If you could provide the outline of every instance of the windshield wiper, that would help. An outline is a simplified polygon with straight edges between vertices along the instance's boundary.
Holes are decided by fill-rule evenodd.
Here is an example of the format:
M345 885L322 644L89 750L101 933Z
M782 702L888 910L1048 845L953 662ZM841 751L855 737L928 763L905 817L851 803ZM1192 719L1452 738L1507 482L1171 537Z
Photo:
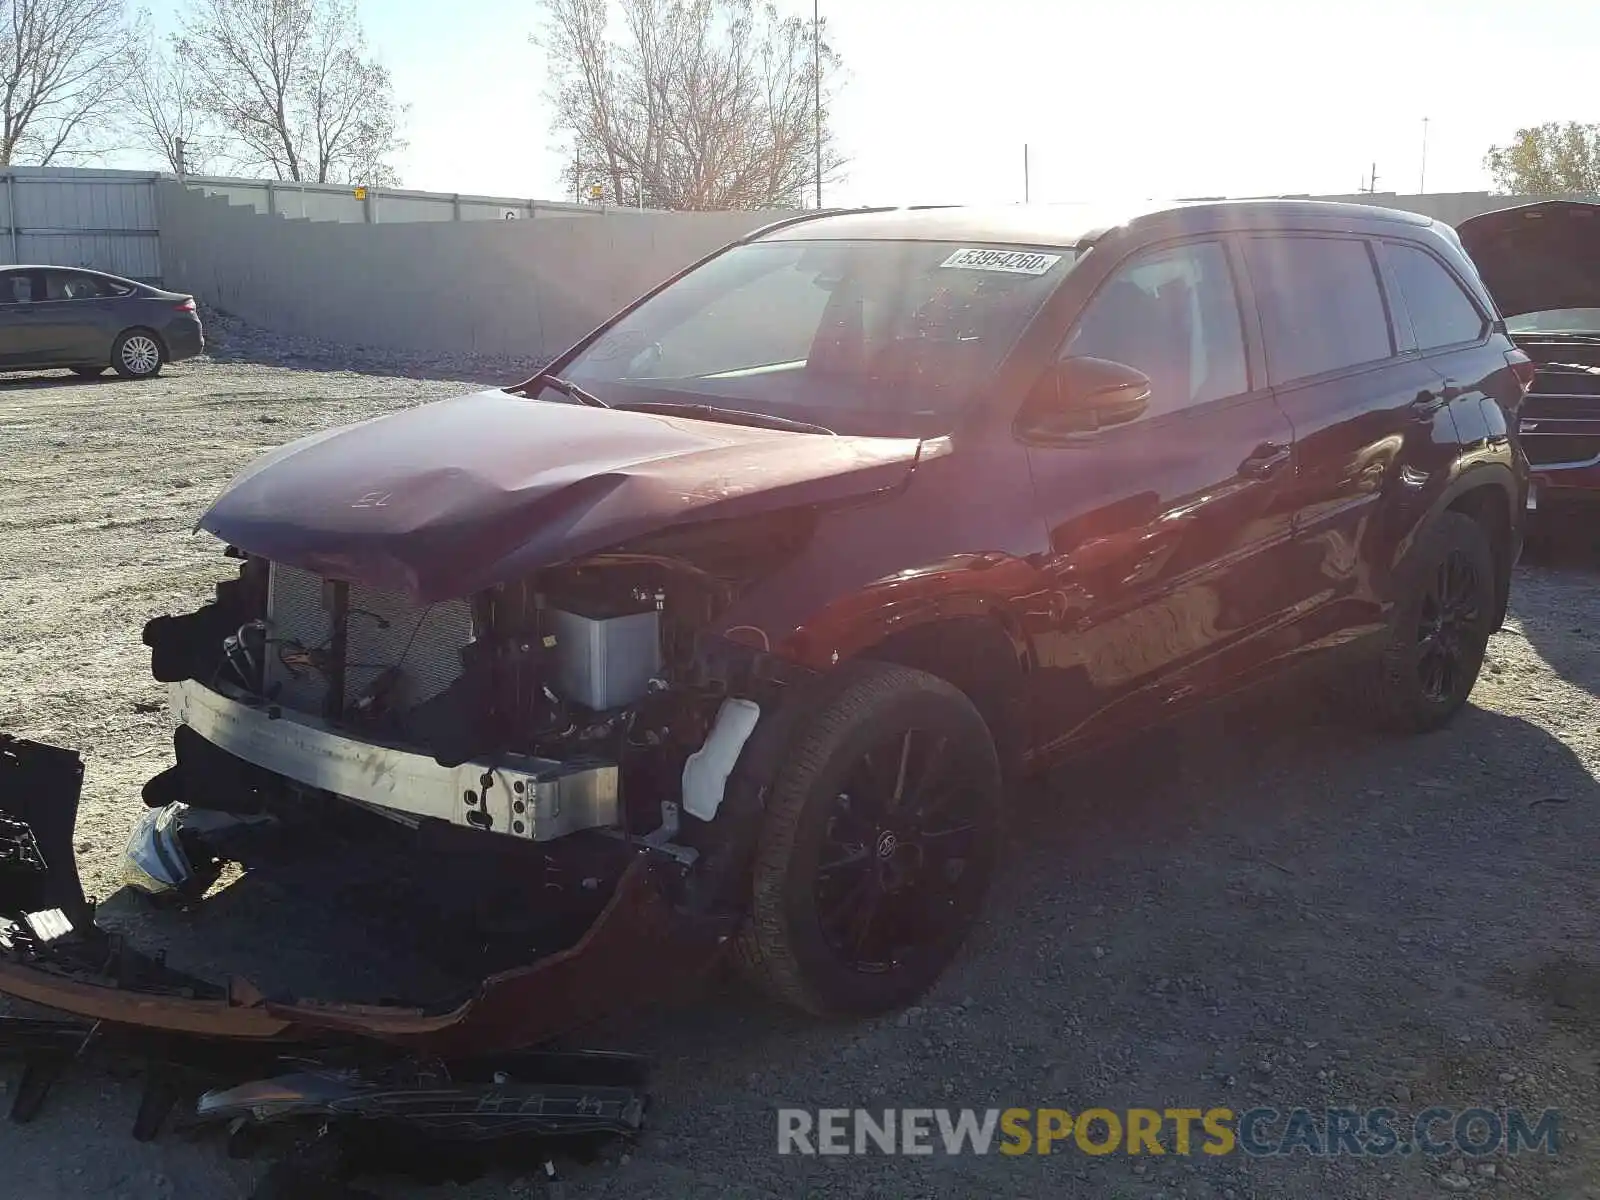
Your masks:
M531 387L525 390L523 394L531 396L533 392L545 388L555 391L584 406L607 409L613 407L603 400L575 384L558 376L544 375L534 380Z
M683 403L659 401L642 401L611 406L619 410L691 417L734 424L788 431L812 433L835 436L835 431L820 424L756 412L727 408L701 403Z

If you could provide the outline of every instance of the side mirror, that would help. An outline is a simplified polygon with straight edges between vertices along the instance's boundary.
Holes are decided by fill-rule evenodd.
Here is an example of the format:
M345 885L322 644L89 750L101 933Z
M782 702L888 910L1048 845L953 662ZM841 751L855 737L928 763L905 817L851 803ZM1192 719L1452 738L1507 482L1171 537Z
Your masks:
M1018 422L1021 435L1037 442L1065 439L1133 421L1145 412L1151 400L1151 380L1143 373L1121 362L1085 357L1073 357L1058 361L1043 375L1025 403Z

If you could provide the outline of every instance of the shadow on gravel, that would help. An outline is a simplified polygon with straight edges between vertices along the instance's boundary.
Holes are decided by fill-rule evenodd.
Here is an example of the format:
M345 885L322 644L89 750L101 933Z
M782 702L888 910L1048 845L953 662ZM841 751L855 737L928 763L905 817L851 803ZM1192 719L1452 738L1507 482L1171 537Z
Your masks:
M1557 819L1589 819L1600 805L1600 787L1570 749L1534 723L1471 707L1447 731L1407 740L1366 734L1332 721L1321 700L1287 686L1203 712L1067 766L1016 804L1007 861L988 908L991 930L975 939L959 972L967 980L1011 980L1034 963L1020 945L1102 908L1128 939L1142 927L1200 955L1190 967L1198 991L1215 996L1239 987L1233 973L1203 950L1216 939L1241 936L1216 925L1224 891L1245 887L1244 904L1381 906L1384 888L1400 899L1405 920L1424 930L1436 921L1494 921L1500 893L1463 856L1514 861ZM189 970L240 972L256 982L324 998L441 994L437 966L404 965L415 946L379 953L374 930L304 901L291 876L254 879L249 874L190 914L152 913L126 891L103 906L108 922ZM790 1058L797 1042L831 1047L864 1034L860 1024L819 1022L767 1004L726 977L609 1021L572 1042L639 1050L681 1064ZM1272 959L1277 936L1293 939L1288 955L1372 953L1370 935L1364 928L1315 923L1259 931L1249 953ZM1133 958L1116 967L1120 1026L1162 1021L1172 1001L1140 990L1142 976L1165 968ZM1099 971L1088 935L1062 936L1057 967L1069 976ZM1343 979L1329 985L1339 1007L1364 1012L1371 980ZM1581 995L1593 993L1596 1025L1600 1029L1599 963L1572 976ZM300 870L340 872L339 861L315 853ZM932 1060L917 1069L930 1083L946 1069ZM1033 1017L1025 992L1013 1017ZM1158 880L1156 904L1149 907L1151 880Z
M98 377L82 377L72 373L50 373L10 374L0 375L0 389L11 390L32 390L76 386L110 385L129 382L110 372Z
M1129 1105L1172 1094L1242 1098L1252 1064L1273 1046L1276 1097L1324 1096L1309 1073L1323 1064L1340 1072L1334 1101L1373 1097L1393 1077L1385 1055L1410 1055L1419 1096L1465 1106L1495 1092L1499 1054L1456 1036L1508 1011L1528 1015L1541 1041L1556 1024L1600 1039L1600 950L1561 941L1561 929L1592 930L1592 823L1600 789L1573 751L1534 723L1471 707L1445 732L1404 740L1349 730L1306 688L1288 684L1206 711L1070 765L1018 803L1007 858L982 927L949 975L913 1014L866 1022L820 1022L773 1006L726 979L585 1030L568 1044L644 1051L657 1063L652 1129L633 1171L666 1195L707 1157L704 1194L733 1194L713 1146L750 1146L743 1194L807 1194L836 1170L841 1195L1152 1195L1134 1179L1121 1191L1122 1165L1096 1166L1066 1155L1027 1164L972 1159L929 1174L905 1159L808 1160L770 1155L774 1105L1033 1104L1055 1094ZM345 923L305 905L295 889L244 878L191 916L150 916L121 893L106 908L143 945L156 934L191 963L262 975L251 962L277 963L278 982L324 996L381 962L359 929L332 936ZM1230 1162L1197 1164L1213 1195L1356 1196L1309 1164L1284 1160L1246 1180ZM1292 1074L1282 1047L1290 1034L1303 1073ZM1333 1046L1355 1048L1351 1062L1328 1059ZM1477 982L1487 974L1502 981L1491 998ZM1377 1195L1426 1194L1395 1187ZM1506 888L1526 895L1508 907Z
M1350 902L1343 889L1357 889L1363 904L1387 886L1404 895L1413 884L1449 898L1447 911L1417 907L1408 916L1421 927L1477 909L1491 923L1499 907L1499 888L1458 864L1463 843L1487 860L1515 855L1544 830L1546 814L1559 811L1586 823L1600 808L1600 786L1573 751L1535 723L1471 707L1446 731L1410 739L1368 734L1332 720L1323 703L1289 686L1197 714L1066 766L1015 802L1007 857L988 909L991 923L1005 932L975 939L965 976L1012 978L1023 957L1016 944L1049 936L1051 919L1062 928L1102 906L1123 929L1147 921L1166 939L1203 945L1214 936L1220 877L1246 878L1247 905L1266 897L1295 903ZM629 1048L694 1057L766 1053L819 1025L765 1004L732 983L688 1008L661 1010L630 1022ZM1340 950L1366 944L1369 935L1314 928L1295 934ZM1168 999L1134 996L1135 1009L1118 1018L1131 1025L1162 1020ZM1068 974L1099 969L1085 942L1062 948ZM1199 984L1218 993L1232 984L1219 964L1200 970ZM1167 900L1146 918L1137 911L1152 878ZM847 1039L857 1031L842 1023L821 1029ZM1361 868L1340 862L1360 844ZM1252 949L1270 959L1274 948L1263 942ZM930 1081L943 1070L934 1062L926 1068Z

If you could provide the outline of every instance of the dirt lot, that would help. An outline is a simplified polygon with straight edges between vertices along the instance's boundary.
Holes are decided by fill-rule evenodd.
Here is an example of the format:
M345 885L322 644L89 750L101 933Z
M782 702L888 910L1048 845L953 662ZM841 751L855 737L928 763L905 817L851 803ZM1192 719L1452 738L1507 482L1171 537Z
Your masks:
M647 1050L659 1060L656 1107L640 1144L568 1173L567 1196L781 1196L1410 1197L1451 1193L1552 1198L1600 1196L1600 889L1594 864L1600 852L1599 574L1577 565L1518 569L1511 625L1497 637L1473 706L1450 731L1413 742L1384 741L1347 731L1295 688L1143 738L1136 746L1065 771L1019 811L1007 875L964 959L917 1012L868 1024L827 1027L793 1019L728 988L595 1031L595 1043ZM88 770L78 844L88 890L108 896L142 782L169 760L169 721L138 635L148 616L191 609L227 569L211 539L188 534L194 518L229 475L257 452L298 433L462 391L465 384L202 359L142 385L41 378L0 383L0 728L82 749ZM1425 1159L1088 1158L1073 1150L1047 1157L804 1159L776 1156L774 1106L1326 1106L1561 1108L1566 1115L1561 1153L1487 1162ZM144 1146L127 1137L138 1092L127 1082L80 1072L30 1127L0 1126L0 1197L244 1197L260 1165L227 1161L217 1146L168 1137ZM380 1183L389 1196L528 1194L533 1182L504 1175L454 1192Z

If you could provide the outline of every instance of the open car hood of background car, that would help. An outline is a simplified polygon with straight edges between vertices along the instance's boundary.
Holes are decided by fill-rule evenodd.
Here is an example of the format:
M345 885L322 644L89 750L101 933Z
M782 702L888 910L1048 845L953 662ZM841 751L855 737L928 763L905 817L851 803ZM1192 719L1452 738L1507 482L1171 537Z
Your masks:
M672 525L864 496L902 483L919 454L919 440L801 433L524 399L500 390L442 401L300 439L259 458L234 479L196 525L247 552L338 579L407 593L423 604L466 595L545 565L581 556Z
M1478 268L1483 281L1503 316L1511 317L1535 312L1565 309L1600 308L1600 204L1561 200L1553 200L1494 211L1467 219L1455 226L1460 240Z

